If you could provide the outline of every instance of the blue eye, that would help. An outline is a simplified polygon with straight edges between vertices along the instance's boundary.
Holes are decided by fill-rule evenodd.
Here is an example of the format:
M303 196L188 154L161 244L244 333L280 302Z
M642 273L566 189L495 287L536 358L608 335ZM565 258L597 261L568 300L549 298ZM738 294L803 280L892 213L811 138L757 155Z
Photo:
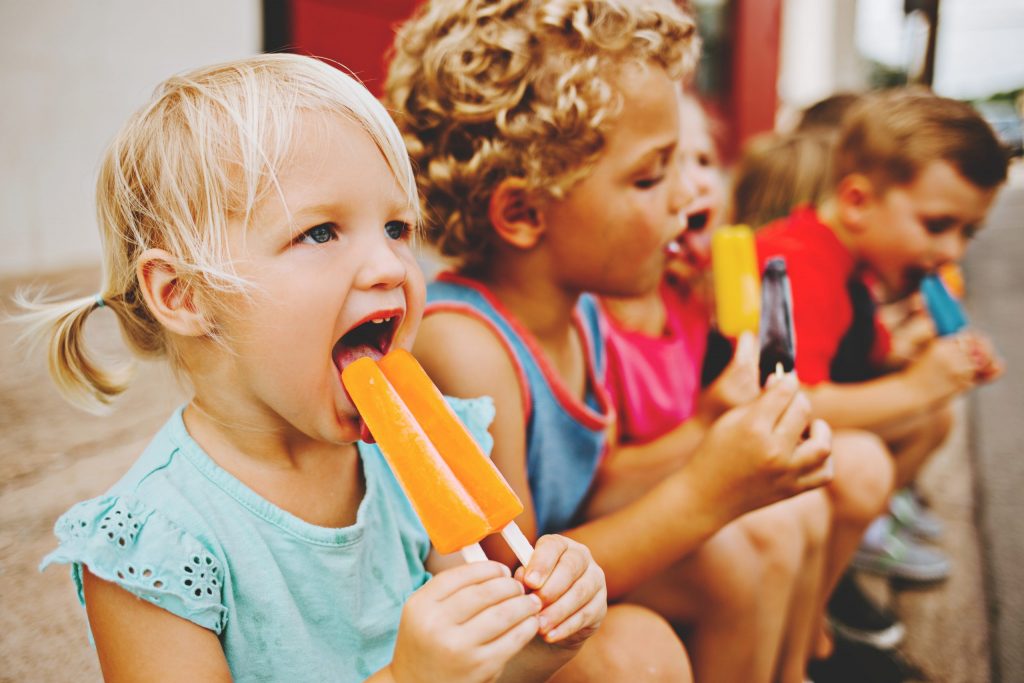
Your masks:
M323 244L338 238L334 224L326 223L314 227L304 232L297 240L298 243L308 243Z
M402 239L404 237L410 232L411 227L407 222L396 220L387 222L384 227L385 231L389 238L396 240Z

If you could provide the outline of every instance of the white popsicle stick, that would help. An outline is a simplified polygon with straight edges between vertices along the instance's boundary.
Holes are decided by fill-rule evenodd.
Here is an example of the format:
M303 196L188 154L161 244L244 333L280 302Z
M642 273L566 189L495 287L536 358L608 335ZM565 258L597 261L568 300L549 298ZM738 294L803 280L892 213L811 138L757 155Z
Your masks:
M775 369L775 376L780 379L785 376L785 371L782 362L777 362Z
M475 543L461 549L461 553L464 560L468 563L481 561L485 561L488 559L479 543Z
M523 567L527 566L533 554L533 547L514 521L512 521L502 529L501 534Z

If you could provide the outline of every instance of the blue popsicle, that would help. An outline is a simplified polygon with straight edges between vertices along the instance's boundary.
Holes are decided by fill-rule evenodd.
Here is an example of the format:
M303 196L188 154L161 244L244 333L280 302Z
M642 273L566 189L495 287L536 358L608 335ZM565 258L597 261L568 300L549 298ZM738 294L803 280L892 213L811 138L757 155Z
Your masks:
M933 274L925 276L922 280L920 289L939 336L945 336L955 334L967 326L967 318L960 304L950 293L939 277Z

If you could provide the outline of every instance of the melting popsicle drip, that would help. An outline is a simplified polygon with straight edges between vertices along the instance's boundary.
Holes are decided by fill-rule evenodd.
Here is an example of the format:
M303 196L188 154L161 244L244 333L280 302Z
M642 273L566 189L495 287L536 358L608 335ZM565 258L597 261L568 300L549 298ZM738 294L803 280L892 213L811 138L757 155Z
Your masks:
M767 260L762 278L761 289L760 360L759 365L762 385L768 376L779 371L790 372L795 368L795 333L793 321L792 296L785 259L780 256Z

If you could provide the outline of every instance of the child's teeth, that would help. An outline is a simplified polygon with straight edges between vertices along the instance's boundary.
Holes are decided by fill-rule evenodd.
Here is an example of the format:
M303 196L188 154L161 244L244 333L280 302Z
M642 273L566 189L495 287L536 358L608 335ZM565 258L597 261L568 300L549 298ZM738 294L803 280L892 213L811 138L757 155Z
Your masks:
M380 324L386 322L390 320L390 318L375 318L377 319L372 319L372 323L376 324Z

